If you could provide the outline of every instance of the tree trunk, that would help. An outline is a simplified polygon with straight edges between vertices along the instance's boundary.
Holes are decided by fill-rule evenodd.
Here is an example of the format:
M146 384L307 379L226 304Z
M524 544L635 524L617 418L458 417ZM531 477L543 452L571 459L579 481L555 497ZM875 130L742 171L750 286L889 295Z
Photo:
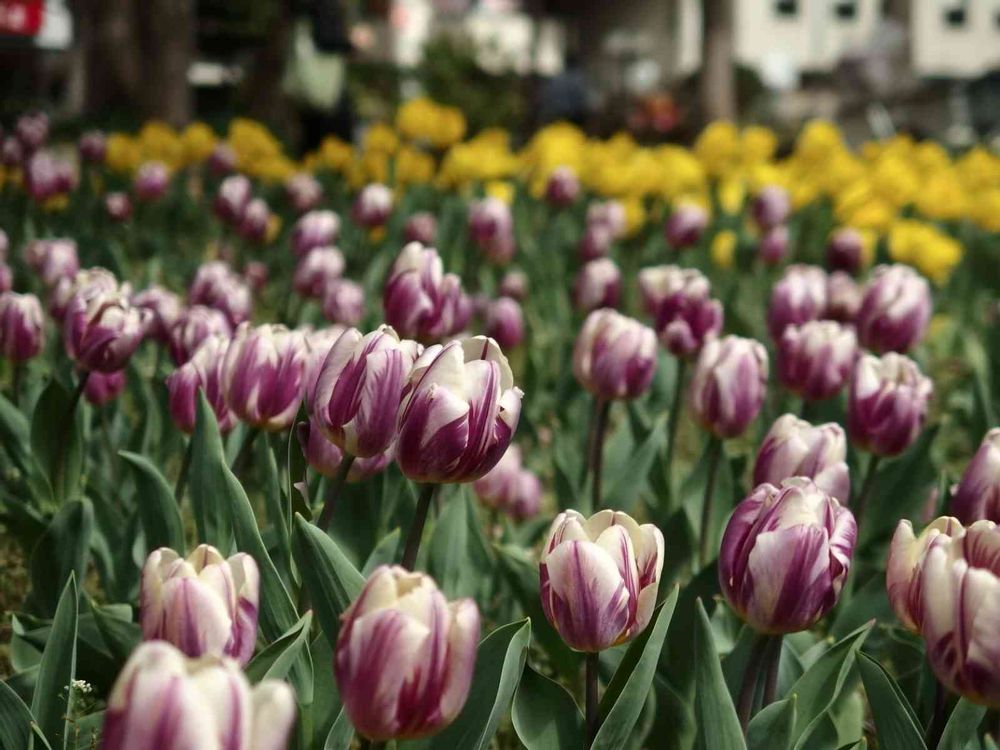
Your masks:
M187 79L188 70L193 59L195 20L193 0L142 0L140 17L141 35L144 42L143 50L141 100L147 116L160 118L174 125L182 125L190 120L193 112L193 95Z
M733 0L702 0L702 65L700 81L701 86L700 97L703 117L708 121L719 119L736 119L736 97L735 70L733 62L734 30Z
M86 112L90 114L106 112L109 107L130 105L135 100L139 85L140 61L134 0L78 0L75 16L80 19L81 31L78 43L82 46L86 69L83 79Z

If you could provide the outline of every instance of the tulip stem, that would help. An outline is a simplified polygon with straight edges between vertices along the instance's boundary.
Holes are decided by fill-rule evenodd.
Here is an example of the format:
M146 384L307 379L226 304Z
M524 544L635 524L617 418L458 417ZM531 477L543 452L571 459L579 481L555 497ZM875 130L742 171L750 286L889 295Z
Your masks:
M193 450L193 438L189 438L183 455L182 462L175 486L175 500L179 506L182 502L183 496L186 486Z
M766 674L762 704L762 709L774 702L777 692L777 685L779 675L783 636L780 634L769 637L766 649Z
M853 505L853 510L858 530L860 535L861 523L866 501L874 485L874 481L881 458L873 453L867 465L864 481L856 501Z
M686 371L686 363L684 359L678 358L675 378L673 398L669 417L666 450L664 464L665 478L668 504L672 504L672 470L677 431L679 423L679 417L683 401L684 383Z
M716 480L719 462L722 452L722 440L714 435L709 438L707 476L701 518L699 553L699 561L700 567L704 567L709 561L711 528Z
M409 530L401 563L402 567L408 570L413 570L420 544L423 531L432 499L437 488L437 484L429 483L422 486L414 517Z
M737 711L742 730L745 736L751 716L760 674L760 668L767 645L767 636L759 633L754 640L744 672L737 704Z
M320 529L326 532L332 520L336 504L356 457L345 452L336 475L328 487L325 495L324 504L320 515L317 524Z
M68 408L68 425L67 430L71 429L71 427L77 406L84 392L88 380L90 376L90 370L81 372L79 380L71 398L70 404Z
M931 721L927 729L926 739L928 748L937 748L947 723L948 715L947 709L948 699L947 692L940 682L935 678L935 688L933 710Z
M589 463L592 476L592 511L596 513L601 509L602 501L602 484L603 450L610 406L610 401L601 398L597 398L594 405L595 409L590 448Z
M238 478L242 473L244 468L250 457L252 446L259 431L255 428L249 427L244 437L243 441L231 467L233 472Z
M599 682L598 678L599 666L599 652L586 653L585 665L586 675L586 743L585 748L591 748L600 727L599 704Z
M24 368L20 361L14 361L12 367L11 394L11 402L15 407L19 406L19 396Z

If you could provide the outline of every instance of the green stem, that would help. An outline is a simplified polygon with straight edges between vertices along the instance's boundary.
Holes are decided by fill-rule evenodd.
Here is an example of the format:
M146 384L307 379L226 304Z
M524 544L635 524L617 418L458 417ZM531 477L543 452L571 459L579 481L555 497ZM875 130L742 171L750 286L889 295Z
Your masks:
M193 438L189 438L183 455L182 462L175 486L175 499L178 505L182 504L183 495L185 490L191 462L193 450Z
M257 428L251 427L247 431L243 439L243 441L231 467L234 474L238 477L243 473L243 470L250 457L253 443L259 431Z
M586 698L586 731L585 750L592 746L600 727L599 702L599 681L598 677L599 667L599 653L595 652L586 654L585 664L586 678L585 690Z
M344 453L337 473L328 487L324 501L323 507L317 523L318 527L326 533L332 520L338 498L346 481L351 468L355 460L353 455Z
M413 571L430 505L438 485L429 483L422 486L414 517L409 530L401 563L402 567Z
M590 446L589 464L592 478L592 512L596 513L601 509L602 497L603 450L610 406L610 401L596 397L594 406L595 410Z
M90 371L83 371L80 376L78 383L72 395L70 404L68 408L68 423L67 430L71 429L71 427L77 406L84 392L86 384L90 376Z
M762 705L762 709L774 702L777 692L783 636L780 634L769 637L766 649L766 674Z
M760 675L760 668L767 642L767 636L759 633L754 640L744 672L737 704L737 712L744 736L751 717L755 695Z
M935 689L933 711L931 721L928 726L926 735L927 747L931 749L937 748L947 723L948 715L947 709L948 697L947 692L940 682L935 677Z
M864 480L859 494L856 500L853 504L853 510L859 535L861 528L861 524L866 502L874 484L874 481L881 458L873 453L867 466Z
M672 473L677 431L679 423L679 416L682 409L685 377L686 373L686 360L678 358L672 403L669 417L666 449L664 462L665 482L668 494L668 504L672 504L672 494L673 490Z
M710 440L706 483L701 518L699 552L699 561L700 567L704 567L709 561L710 550L711 524L718 464L722 453L722 440L713 435Z

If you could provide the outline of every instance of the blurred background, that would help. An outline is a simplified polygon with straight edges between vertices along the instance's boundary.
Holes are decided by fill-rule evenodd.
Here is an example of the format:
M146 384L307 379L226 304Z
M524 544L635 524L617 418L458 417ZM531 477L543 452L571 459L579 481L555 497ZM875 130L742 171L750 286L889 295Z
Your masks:
M197 119L220 124L238 114L259 118L289 142L309 146L324 132L355 139L368 122L389 119L400 101L421 94L464 109L472 132L491 126L503 126L522 139L544 123L564 118L599 136L626 128L640 140L687 142L709 119L728 118L770 125L781 134L792 134L809 117L835 119L854 142L901 132L939 139L953 148L1000 137L1000 0L417 0L0 0L0 119L36 107L52 112L57 128L128 127L153 117L177 125Z

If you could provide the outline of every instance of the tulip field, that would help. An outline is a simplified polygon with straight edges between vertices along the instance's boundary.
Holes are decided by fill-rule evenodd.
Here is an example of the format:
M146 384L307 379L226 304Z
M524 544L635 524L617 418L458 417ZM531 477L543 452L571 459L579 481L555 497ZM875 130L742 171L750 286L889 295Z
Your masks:
M273 750L421 749L998 750L1000 727L1000 156L982 145L958 152L907 137L850 145L834 124L816 120L783 139L765 127L712 123L688 146L591 137L569 124L549 125L521 143L500 129L468 134L461 111L417 98L351 145L331 137L300 159L261 123L237 118L223 128L150 122L135 131L62 135L37 111L1 125L0 136L0 575L0 749Z

